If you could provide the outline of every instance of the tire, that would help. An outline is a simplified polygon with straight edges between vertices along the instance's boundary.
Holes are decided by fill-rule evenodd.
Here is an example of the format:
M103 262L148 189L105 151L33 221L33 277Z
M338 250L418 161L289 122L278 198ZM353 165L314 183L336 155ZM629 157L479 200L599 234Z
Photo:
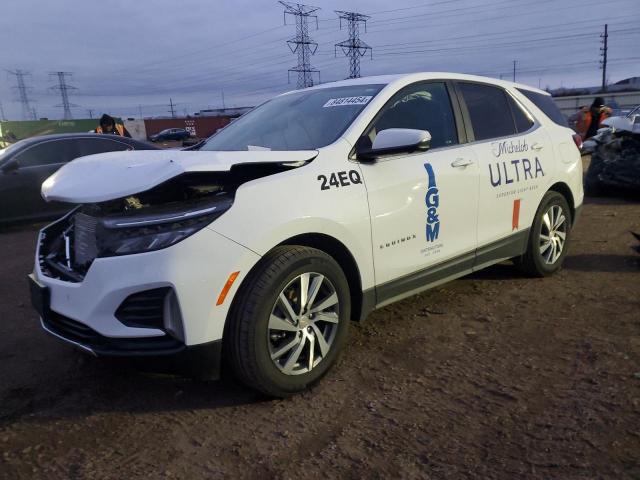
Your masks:
M563 195L554 191L549 191L544 196L536 213L530 232L526 251L519 263L522 270L529 275L537 277L543 277L551 275L560 269L566 255L569 244L572 222L571 212L567 201ZM549 225L553 222L557 225L550 230ZM544 237L553 239L547 242Z
M273 397L285 397L303 391L321 379L335 362L347 339L350 316L350 294L347 280L342 270L333 258L318 249L300 246L282 246L274 249L264 257L243 284L234 301L226 326L224 340L224 354L236 377L246 385ZM307 291L308 305L303 307L304 297L301 293L303 285L308 285Z

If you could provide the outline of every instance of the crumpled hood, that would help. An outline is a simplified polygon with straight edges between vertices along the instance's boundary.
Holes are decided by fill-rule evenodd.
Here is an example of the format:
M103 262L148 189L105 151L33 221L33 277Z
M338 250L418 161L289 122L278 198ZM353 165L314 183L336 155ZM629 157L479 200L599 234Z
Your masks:
M205 172L228 171L233 165L257 163L292 163L312 160L319 153L315 150L305 151L237 151L230 152L165 150L167 151L135 151L103 153L79 158L65 165L45 181L42 186L42 197L48 201L59 201L73 203L95 203L124 197L148 190L172 178L187 172Z

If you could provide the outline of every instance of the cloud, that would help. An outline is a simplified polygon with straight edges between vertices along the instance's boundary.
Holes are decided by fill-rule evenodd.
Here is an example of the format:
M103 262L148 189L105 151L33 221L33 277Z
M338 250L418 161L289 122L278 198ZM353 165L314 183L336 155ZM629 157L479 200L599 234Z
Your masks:
M169 98L191 111L221 104L223 89L227 105L241 106L258 102L273 94L295 87L295 76L287 85L287 69L297 64L297 57L289 51L286 40L296 35L294 24L283 25L283 7L274 1L156 0L152 2L64 0L49 2L33 0L4 0L0 20L0 45L4 45L0 67L11 70L19 68L31 71L32 98L40 115L55 118L61 114L56 93L47 89L56 82L48 77L48 72L60 70L75 72L70 83L78 88L71 100L82 107L74 110L75 117L86 116L86 108L123 115L136 115L141 104L146 115L166 114ZM361 58L362 75L428 70L480 73L509 78L513 59L517 61L517 80L537 86L598 85L600 74L598 66L601 26L608 21L610 30L609 77L614 81L637 74L638 15L636 0L610 0L605 10L597 0L434 0L429 2L373 0L365 1L319 1L318 30L313 22L309 33L320 45L310 62L320 70L322 82L341 79L348 75L348 59L334 53L334 44L347 38L346 28L341 30L334 9L349 10L372 14L366 32L361 31L362 39L373 47L373 59ZM16 78L0 76L0 99L8 116L19 118L21 109L12 90Z

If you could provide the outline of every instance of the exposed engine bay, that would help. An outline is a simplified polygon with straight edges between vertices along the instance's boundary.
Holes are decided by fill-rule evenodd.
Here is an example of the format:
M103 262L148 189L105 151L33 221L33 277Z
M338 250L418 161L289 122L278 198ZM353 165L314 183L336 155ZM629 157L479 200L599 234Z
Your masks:
M60 220L43 230L40 241L39 259L41 269L48 276L74 282L81 281L95 258L129 254L161 249L174 244L208 225L232 206L237 189L246 182L299 167L308 162L299 162L295 164L271 163L241 164L233 166L229 171L203 172L188 172L173 178L149 190L125 197L98 203L82 204Z

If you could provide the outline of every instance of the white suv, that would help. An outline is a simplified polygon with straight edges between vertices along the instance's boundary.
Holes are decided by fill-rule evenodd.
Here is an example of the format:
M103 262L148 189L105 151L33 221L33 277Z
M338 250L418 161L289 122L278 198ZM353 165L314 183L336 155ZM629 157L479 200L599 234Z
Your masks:
M33 301L46 331L95 355L158 355L180 353L210 378L217 378L222 358L242 381L270 395L283 396L300 391L325 375L346 342L349 320L362 320L374 309L503 260L513 259L532 275L544 276L557 271L566 253L571 229L583 201L581 155L549 94L527 86L481 77L443 73L419 73L347 80L283 94L259 106L210 138L198 151L116 152L84 157L63 167L42 185L44 199L80 204L74 211L40 231L31 288Z

